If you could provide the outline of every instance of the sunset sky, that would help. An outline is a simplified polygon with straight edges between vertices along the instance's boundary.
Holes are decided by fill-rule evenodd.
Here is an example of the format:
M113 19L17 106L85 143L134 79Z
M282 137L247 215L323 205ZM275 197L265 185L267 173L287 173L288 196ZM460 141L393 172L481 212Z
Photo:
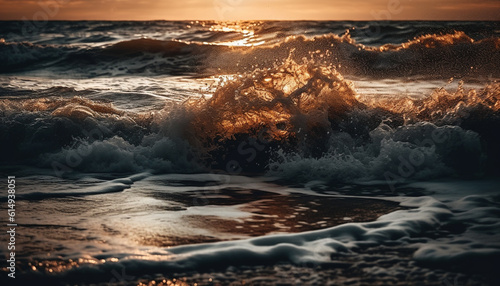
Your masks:
M162 19L167 20L265 20L269 19L284 20L496 20L500 20L500 0L374 0L370 1L350 0L219 0L186 0L182 1L144 0L0 0L0 20L18 20L22 19L35 20L154 20Z

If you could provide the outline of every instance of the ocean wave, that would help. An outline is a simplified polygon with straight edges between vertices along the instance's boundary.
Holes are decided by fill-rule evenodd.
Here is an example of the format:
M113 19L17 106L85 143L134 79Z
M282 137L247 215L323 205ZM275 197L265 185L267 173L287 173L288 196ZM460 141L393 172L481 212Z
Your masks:
M89 75L108 75L148 73L159 74L172 74L200 72L204 74L235 73L249 73L256 67L269 68L281 64L290 57L297 63L313 58L327 65L335 65L342 74L347 75L378 77L402 77L415 76L437 78L486 76L498 78L500 75L497 68L500 63L500 38L494 37L475 41L463 32L458 31L448 34L432 34L420 36L403 44L387 44L377 47L364 46L352 39L349 33L340 36L330 34L308 38L303 35L287 37L275 44L263 44L259 46L232 46L228 44L148 39L136 39L119 42L104 48L77 48L68 46L38 45L27 43L0 43L2 65L0 72L24 71L55 66L60 70Z
M392 185L402 183L406 180L425 180L459 174L466 176L474 176L481 168L482 151L479 137L477 133L470 131L466 131L456 126L444 126L438 127L431 123L423 122L403 126L393 129L384 123L370 132L371 140L363 145L357 146L352 143L355 139L346 133L340 133L330 137L331 143L329 150L319 157L306 156L296 153L282 153L279 158L269 164L270 175L282 178L286 181L304 183L315 180L327 183L346 183L358 180L385 179Z
M151 175L147 173L140 173L124 178L116 179L108 181L96 186L88 187L76 190L56 191L50 190L49 192L45 191L27 191L17 195L21 199L28 201L35 201L39 200L55 198L78 197L121 192L131 187L135 183L133 182L139 181Z
M238 53L223 53L212 55L208 60L208 66L219 68L230 73L251 70L255 65L262 68L271 67L276 64L280 64L291 55L292 59L299 63L306 59L314 58L326 65L330 64L336 66L342 74L347 75L378 77L401 77L416 76L436 78L463 77L482 75L500 76L496 68L500 62L500 38L491 38L475 41L463 32L456 32L451 34L440 35L436 34L420 36L408 42L396 45L388 44L378 47L368 47L358 43L350 37L349 33L339 36L332 34L314 37L310 39L303 36L294 36L286 38L283 42L269 47L257 47ZM216 62L216 66L209 64Z
M48 45L39 45L26 42L15 42L11 43L3 41L0 41L0 73L5 73L9 72L34 70L44 68L48 65L57 62L69 52L73 49L64 46Z
M429 97L419 100L409 99L373 100L357 95L352 85L332 65L324 66L313 61L299 65L290 57L285 63L270 69L255 69L250 73L226 77L210 97L192 98L182 103L169 103L162 111L137 113L117 109L110 104L77 97L71 98L4 99L0 100L2 157L21 162L31 160L37 165L79 171L103 170L121 172L134 172L152 169L158 172L192 172L198 170L223 170L230 173L250 172L267 173L292 181L304 183L321 178L335 182L343 182L360 179L390 179L396 183L403 179L432 178L452 175L473 176L498 173L497 161L500 157L496 147L500 142L496 127L500 124L499 107L500 84L492 83L479 90L466 90L460 85L454 93L439 89Z

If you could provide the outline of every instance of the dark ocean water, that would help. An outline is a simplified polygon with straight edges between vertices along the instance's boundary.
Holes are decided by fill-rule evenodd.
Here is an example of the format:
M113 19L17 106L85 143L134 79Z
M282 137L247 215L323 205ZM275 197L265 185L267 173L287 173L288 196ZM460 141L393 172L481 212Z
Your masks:
M381 177L387 170L386 162L376 163L386 144L413 144L426 138L435 130L444 130L464 139L462 145L450 139L434 150L439 159L424 162L431 168L442 166L434 175L489 173L498 172L498 84L500 56L498 22L261 22L216 23L212 22L3 22L0 29L0 59L2 111L2 157L44 167L64 159L71 150L99 144L76 168L84 171L123 172L146 170L185 171L235 168L240 171L266 173L269 165L293 179L297 171L284 170L281 154L288 154L291 163L299 156L306 159L335 154L342 157L346 152L361 164L353 167L353 171L337 177ZM245 142L260 132L265 146L257 150ZM129 162L117 164L110 148L129 155ZM462 162L453 159L457 153L467 154ZM99 140L85 135L95 129ZM170 147L151 148L160 142ZM396 158L401 154L388 151L391 158ZM126 150L116 149L117 139Z
M2 73L42 70L59 74L68 73L85 77L127 74L178 74L234 72L249 72L257 66L265 67L281 61L294 49L293 58L298 60L317 52L334 65L343 64L339 71L369 76L389 76L426 75L430 71L435 76L466 76L481 73L491 73L498 75L494 60L498 61L497 39L500 32L498 22L275 22L239 22L235 23L199 22L156 22L2 22L0 33L5 42L1 47ZM430 64L441 64L439 68Z
M148 22L13 22L0 22L0 173L18 177L19 220L26 226L19 231L18 269L21 283L72 284L145 283L182 278L199 286L214 280L224 284L246 280L261 283L387 285L466 283L477 285L498 282L492 266L500 263L499 227L500 97L500 22L273 22L152 21ZM324 273L316 280L310 278L318 273ZM3 267L2 279L9 270ZM0 254L7 259L4 247Z

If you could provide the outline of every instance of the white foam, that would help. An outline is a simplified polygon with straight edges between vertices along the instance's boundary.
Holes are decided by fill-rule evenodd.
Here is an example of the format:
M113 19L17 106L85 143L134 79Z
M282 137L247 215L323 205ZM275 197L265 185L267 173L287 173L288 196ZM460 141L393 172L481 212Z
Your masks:
M107 182L103 182L87 187L76 187L69 190L67 186L60 190L55 190L51 184L48 188L36 188L38 191L33 191L29 189L26 189L16 196L22 200L38 200L50 198L70 197L94 195L118 192L120 192L131 187L134 182L139 181L151 175L146 172L145 173L141 173L124 178L115 179Z
M471 171L479 169L480 160L482 152L478 135L474 132L465 130L457 126L443 126L439 127L429 122L421 122L414 124L407 124L394 129L383 123L378 127L370 132L371 142L361 146L350 146L355 139L344 133L332 134L330 140L330 150L319 158L300 155L295 153L287 154L280 152L280 158L270 163L269 168L269 175L283 178L289 181L304 183L317 181L332 182L358 182L385 179L389 178L396 182L404 181L427 180L452 174L457 170L464 172L464 170ZM479 158L476 160L456 160L457 153L466 157Z
M400 205L413 208L396 211L382 216L374 222L360 223L349 223L325 229L300 233L272 235L242 240L181 246L158 250L163 255L151 257L144 255L139 258L135 255L123 257L118 263L138 267L160 267L168 271L185 271L205 269L216 265L222 267L245 265L269 265L280 261L295 264L311 263L320 264L332 263L331 255L338 253L356 253L359 247L380 245L389 242L395 242L410 248L416 248L414 258L417 262L444 268L457 268L464 271L468 261L481 264L498 258L500 253L500 226L498 222L500 211L498 204L493 202L489 196L473 195L445 202L430 196L405 199ZM436 240L426 236L430 233L437 233L443 226L456 222L467 224L465 231L457 234L449 234ZM433 183L434 186L440 185L445 189L450 187L445 183ZM231 216L245 215L240 213L227 213ZM489 182L498 187L499 181ZM470 194L476 191L469 189Z

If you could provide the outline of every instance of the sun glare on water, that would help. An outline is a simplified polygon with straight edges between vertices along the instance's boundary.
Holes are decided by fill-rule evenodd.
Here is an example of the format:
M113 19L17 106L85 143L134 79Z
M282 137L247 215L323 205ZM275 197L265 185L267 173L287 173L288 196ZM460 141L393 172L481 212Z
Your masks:
M246 24L238 22L231 23L225 22L221 22L210 27L208 31L215 32L236 33L241 35L241 39L232 40L215 43L218 45L230 46L239 47L249 47L262 45L266 41L259 40L255 33L254 28L258 23L251 22Z

